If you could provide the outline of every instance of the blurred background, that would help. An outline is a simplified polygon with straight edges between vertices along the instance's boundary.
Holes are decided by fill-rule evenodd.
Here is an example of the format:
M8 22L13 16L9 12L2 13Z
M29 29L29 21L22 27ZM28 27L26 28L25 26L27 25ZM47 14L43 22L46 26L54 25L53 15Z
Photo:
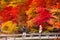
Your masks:
M6 34L4 33L8 34L12 34L21 33L23 32L23 26L27 27L26 28L26 32L28 33L32 32L33 33L38 33L39 32L38 28L39 30L39 25L42 25L42 29L43 27L42 31L43 29L42 33L48 33L55 32L59 33L60 31L59 32L60 28L60 0L0 0L0 33L2 34Z

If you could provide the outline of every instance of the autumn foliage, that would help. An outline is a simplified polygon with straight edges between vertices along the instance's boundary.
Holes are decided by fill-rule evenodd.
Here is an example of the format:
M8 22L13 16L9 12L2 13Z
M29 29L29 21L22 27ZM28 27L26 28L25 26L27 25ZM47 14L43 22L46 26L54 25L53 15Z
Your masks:
M48 23L48 21L50 21L50 18L56 19L57 20L57 22L54 22L55 24L52 25L52 26L55 25L56 27L53 27L59 29L60 27L59 27L60 25L59 25L60 23L59 23L59 20L60 20L59 17L55 15L56 13L53 9L60 9L60 1L59 0L11 0L11 1L10 0L8 2L6 0L2 0L0 1L0 8L1 10L0 10L0 20L2 23L0 23L0 24L5 26L3 23L6 23L6 22L12 21L13 23L16 23L18 25L18 28L22 28L22 26L26 26L28 30L29 28L32 28L34 26L34 27L37 27L38 29L39 25L42 25L45 28L45 26L47 26L47 25L44 25L47 22L47 24L49 24L49 26L48 27L52 24L50 24ZM56 18L53 18L52 14L53 15L56 16ZM2 26L2 28L5 28ZM9 33L12 33L12 32L9 32ZM50 23L54 20L51 21ZM11 28L11 26L9 26ZM14 24L11 24L14 25ZM52 12L52 11L54 11ZM8 31L7 32L8 33ZM58 13L58 12L57 13ZM60 12L59 12L60 13ZM58 22L58 23L57 22ZM10 24L10 23L9 24ZM47 29L47 28L46 28ZM15 30L16 31L16 30Z

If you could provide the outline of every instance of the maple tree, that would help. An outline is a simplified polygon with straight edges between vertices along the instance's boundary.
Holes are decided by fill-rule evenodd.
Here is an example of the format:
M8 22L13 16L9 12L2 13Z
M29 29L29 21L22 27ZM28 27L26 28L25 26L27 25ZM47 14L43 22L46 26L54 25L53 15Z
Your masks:
M53 17L54 16L57 20L60 20L59 18L60 18L60 15L54 16L55 12L59 12L59 10L57 11L57 9L59 9L60 8L60 1L59 0L2 0L0 1L0 8L1 10L0 10L0 18L1 18L3 24L5 22L11 21L20 25L19 26L21 26L20 28L22 28L22 26L24 26L25 25L29 29L31 27L31 29L34 29L35 31L37 30L35 30L36 28L33 28L33 26L36 26L38 28L39 25L42 25L44 27L44 23L47 22L48 19L50 19L49 21L49 23L53 23L53 20L50 19L50 17ZM56 23L56 28L59 28L59 25L60 24L59 21L58 21L58 23ZM50 26L47 26L48 27L48 29L51 28ZM55 25L55 24L52 24L52 25ZM52 16L53 15L53 16ZM45 25L46 26L46 25ZM52 29L51 30L52 30Z

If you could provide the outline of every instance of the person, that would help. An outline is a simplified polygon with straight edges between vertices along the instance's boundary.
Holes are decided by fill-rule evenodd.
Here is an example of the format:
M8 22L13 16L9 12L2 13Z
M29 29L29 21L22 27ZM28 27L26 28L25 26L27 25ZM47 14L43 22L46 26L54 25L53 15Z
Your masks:
M26 28L27 27L23 26L23 37L26 37Z
M39 33L42 33L42 26L40 24L39 29Z
M39 36L40 40L41 40L41 36L42 30L42 25L40 25L39 28Z

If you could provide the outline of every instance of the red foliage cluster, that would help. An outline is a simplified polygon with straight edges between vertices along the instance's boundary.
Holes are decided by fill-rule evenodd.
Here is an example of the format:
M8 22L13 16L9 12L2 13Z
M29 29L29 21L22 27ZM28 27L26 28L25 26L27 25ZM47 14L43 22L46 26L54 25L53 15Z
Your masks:
M52 16L51 15L46 9L38 7L36 10L36 11L38 14L34 21L34 22L36 25L37 26L42 25L43 27L43 25L47 20L48 19Z
M0 14L2 17L3 22L5 22L9 20L15 21L16 23L17 19L17 15L19 11L18 7L14 7L10 6L11 7L5 7L0 13Z

